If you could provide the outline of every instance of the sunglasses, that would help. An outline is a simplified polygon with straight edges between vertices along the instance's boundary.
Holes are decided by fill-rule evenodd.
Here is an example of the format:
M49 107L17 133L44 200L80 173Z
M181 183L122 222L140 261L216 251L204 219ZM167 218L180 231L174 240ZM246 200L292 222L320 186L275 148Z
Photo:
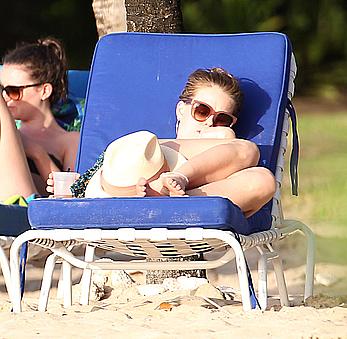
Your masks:
M231 115L229 112L217 112L209 105L203 102L196 100L188 100L183 102L191 105L191 114L193 118L197 121L202 122L206 121L213 114L213 126L218 126L231 127L236 121L236 117Z
M9 85L5 87L4 87L0 85L1 93L5 92L7 96L11 99L15 101L18 101L22 99L23 94L23 90L26 88L38 86L43 84L41 83L37 83L33 84L20 86L13 86Z

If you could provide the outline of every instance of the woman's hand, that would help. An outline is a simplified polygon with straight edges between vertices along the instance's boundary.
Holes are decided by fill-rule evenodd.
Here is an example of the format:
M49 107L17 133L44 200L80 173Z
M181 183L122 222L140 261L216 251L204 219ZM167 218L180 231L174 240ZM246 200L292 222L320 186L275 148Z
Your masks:
M49 196L51 197L54 196L54 185L53 172L51 172L50 174L49 172L48 178L46 182L47 185L46 190L48 193L52 193L53 194Z
M217 127L208 127L200 131L200 138L209 139L235 139L236 137L234 131L229 127L219 126L215 126Z

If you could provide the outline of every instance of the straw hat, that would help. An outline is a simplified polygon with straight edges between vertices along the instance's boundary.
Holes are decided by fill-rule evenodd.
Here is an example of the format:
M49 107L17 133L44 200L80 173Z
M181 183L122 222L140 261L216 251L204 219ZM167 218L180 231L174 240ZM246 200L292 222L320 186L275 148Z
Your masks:
M183 164L186 160L182 154L168 147L159 144L157 137L154 134L147 131L141 131L126 135L112 142L107 148L105 152L103 165L93 176L87 186L85 196L88 198L120 196L129 196L134 195L136 185L141 176L148 180L154 178L163 172L172 171Z

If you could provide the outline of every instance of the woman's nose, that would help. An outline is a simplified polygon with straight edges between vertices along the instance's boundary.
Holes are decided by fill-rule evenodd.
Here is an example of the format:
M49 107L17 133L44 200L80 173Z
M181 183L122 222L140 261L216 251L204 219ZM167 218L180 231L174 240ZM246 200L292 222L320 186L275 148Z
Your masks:
M211 117L210 115L206 121L205 120L205 125L210 127L213 126L213 115L211 115Z

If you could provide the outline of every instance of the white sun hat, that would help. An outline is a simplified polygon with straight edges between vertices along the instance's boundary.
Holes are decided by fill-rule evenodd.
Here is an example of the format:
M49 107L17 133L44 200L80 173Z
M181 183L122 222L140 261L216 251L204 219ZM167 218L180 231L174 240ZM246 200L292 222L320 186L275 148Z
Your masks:
M85 194L85 198L97 198L119 196L128 196L135 191L135 187L141 177L149 180L163 172L173 171L187 161L184 156L171 148L159 144L158 138L153 133L146 131L139 131L124 136L110 143L105 152L103 164L99 170L95 173L88 183Z

